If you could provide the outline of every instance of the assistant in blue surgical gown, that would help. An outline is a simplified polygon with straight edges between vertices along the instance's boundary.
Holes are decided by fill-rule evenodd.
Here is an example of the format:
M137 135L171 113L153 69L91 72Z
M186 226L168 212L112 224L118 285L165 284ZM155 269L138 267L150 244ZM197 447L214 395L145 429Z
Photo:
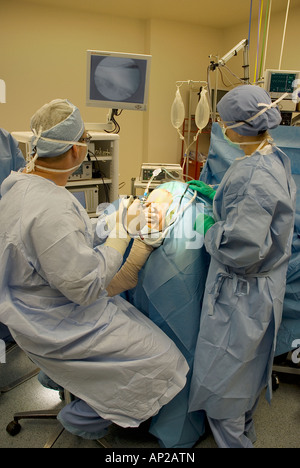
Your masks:
M262 389L269 384L275 347L275 338L281 321L288 263L290 257L294 220L296 190L291 174L289 158L276 147L270 145L262 152L257 151L250 157L245 157L235 160L222 179L214 201L214 215L217 222L206 234L205 243L211 259L202 311L199 336L195 355L190 400L190 410L204 409L210 418L221 420L238 418L252 410Z
M287 276L286 291L283 306L283 312L282 321L277 336L275 356L282 355L291 351L293 342L299 338L300 334L300 311L299 307L300 299L300 270L299 266L300 262L300 127L293 127L280 126L269 132L276 146L280 148L290 159L292 175L297 187L297 196L296 211L293 240L292 245L292 255L289 261ZM219 185L226 172L236 158L244 156L243 151L229 146L222 134L222 129L218 123L213 123L212 130L211 143L208 158L205 166L201 174L201 180L207 184L215 184Z

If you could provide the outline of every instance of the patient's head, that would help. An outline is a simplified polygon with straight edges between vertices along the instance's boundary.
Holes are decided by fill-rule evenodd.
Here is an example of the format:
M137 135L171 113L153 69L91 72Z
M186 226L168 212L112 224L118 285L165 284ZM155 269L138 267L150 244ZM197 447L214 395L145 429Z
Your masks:
M151 223L151 228L154 228L160 231L165 228L166 214L169 208L173 201L173 197L171 193L167 190L162 188L157 188L151 192L145 203L144 208L145 212L149 214L156 213L158 218L158 225L154 226Z

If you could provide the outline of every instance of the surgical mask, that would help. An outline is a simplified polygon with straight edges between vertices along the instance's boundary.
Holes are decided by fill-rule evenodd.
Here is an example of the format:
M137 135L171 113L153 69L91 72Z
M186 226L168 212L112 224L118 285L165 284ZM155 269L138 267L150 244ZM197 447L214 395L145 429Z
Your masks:
M235 129L249 123L249 124L256 119L273 107L276 107L282 100L286 98L287 94L288 93L284 93L281 97L274 102L270 103L258 103L258 107L263 109L258 111L255 115L248 119L242 122L239 122L235 124L225 127L224 123L220 123L222 127L222 131L224 138L229 145L235 148L242 149L241 146L247 146L256 144L260 146L255 151L260 151L266 142L272 143L272 138L268 137L263 140L258 141L244 142L239 143L233 142L227 137L226 132L229 129Z
M49 173L67 173L71 171L72 171L72 173L79 168L82 164L82 163L78 165L68 169L56 169L45 167L46 166L35 165L35 168L41 169L43 171ZM28 172L27 169L26 172Z
M240 149L240 146L246 146L258 144L260 145L259 149L261 148L268 139L267 138L263 140L256 141L242 142L240 143L234 142L228 137L226 133L228 128L231 128L231 127L226 128L223 124L222 126L222 133L224 138L228 144L236 149Z
M240 149L240 144L232 141L233 140L230 140L226 133L227 129L223 124L222 129L222 133L224 138L228 144L236 149Z

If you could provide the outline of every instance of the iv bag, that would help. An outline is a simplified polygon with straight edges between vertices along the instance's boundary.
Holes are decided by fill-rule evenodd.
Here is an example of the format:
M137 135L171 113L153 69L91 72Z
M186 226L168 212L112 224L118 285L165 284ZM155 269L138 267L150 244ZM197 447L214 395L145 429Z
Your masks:
M179 129L182 125L184 121L185 115L185 110L183 101L178 87L177 89L175 99L172 105L171 112L171 121L174 128Z
M201 92L200 99L197 106L195 113L195 122L200 132L206 127L209 121L210 115L210 108L207 95L207 90L203 88Z

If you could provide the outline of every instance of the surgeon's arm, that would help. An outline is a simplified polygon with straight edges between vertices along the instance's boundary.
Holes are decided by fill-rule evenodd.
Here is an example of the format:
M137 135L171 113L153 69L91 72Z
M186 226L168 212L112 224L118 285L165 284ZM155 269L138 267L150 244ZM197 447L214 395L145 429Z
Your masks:
M205 246L210 255L215 258L220 262L231 267L238 268L247 268L260 261L267 255L272 245L272 239L270 229L272 219L272 215L253 197L247 194L243 196L237 196L235 200L228 204L226 218L224 221L220 221L214 224L207 232L205 239Z
M127 246L130 240L126 233L124 239L110 238L108 243L95 248L88 241L85 224L80 216L74 211L67 211L59 210L59 216L56 209L51 207L47 210L30 226L29 235L24 232L23 237L26 241L26 253L29 262L33 264L39 275L45 280L45 284L59 291L72 302L82 305L88 305L97 300L121 266L123 258L122 252ZM115 235L121 234L117 227Z
M158 248L162 241L151 243L136 238L134 241L128 257L125 263L121 269L113 279L107 289L109 296L113 296L133 288L137 285L139 272L156 246ZM165 191L156 192L156 195L151 194L152 199L145 204L138 220L142 221L143 225L146 223L151 233L152 228L161 229L163 220L166 213L166 204L168 208L171 202L170 199L171 195ZM140 229L142 229L142 224L139 225ZM158 200L155 196L160 197Z
M88 244L84 232L80 226L76 226L76 220L73 219L73 230L71 226L69 232L60 233L60 225L49 227L49 236L47 237L46 227L41 231L35 229L31 236L33 247L29 256L28 261L33 264L40 277L44 279L45 285L57 290L70 301L80 305L88 305L96 301L104 290L111 279L121 266L122 262L122 257L119 252L104 245L95 250ZM50 235L55 229L59 233L52 237Z

